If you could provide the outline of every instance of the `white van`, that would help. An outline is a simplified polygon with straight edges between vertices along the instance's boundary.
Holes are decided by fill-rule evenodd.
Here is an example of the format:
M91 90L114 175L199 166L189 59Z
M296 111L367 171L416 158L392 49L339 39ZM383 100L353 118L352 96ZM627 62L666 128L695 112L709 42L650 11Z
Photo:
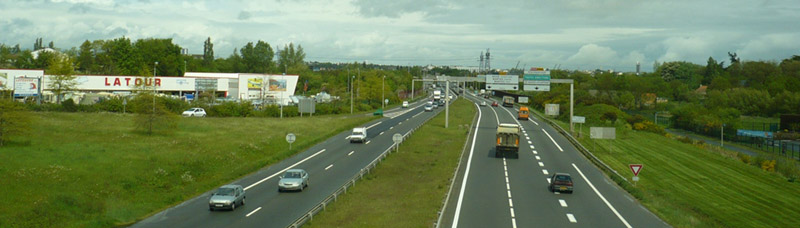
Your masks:
M350 136L349 135L349 139L351 143L358 142L363 143L366 141L367 135L367 129L363 127L358 127L354 128Z

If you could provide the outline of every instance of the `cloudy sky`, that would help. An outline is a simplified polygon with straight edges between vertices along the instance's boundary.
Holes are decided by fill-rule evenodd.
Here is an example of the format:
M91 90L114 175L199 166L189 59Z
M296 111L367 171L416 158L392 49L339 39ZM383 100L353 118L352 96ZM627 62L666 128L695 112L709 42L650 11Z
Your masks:
M183 1L161 0L0 0L0 43L31 49L36 38L42 37L46 45L52 40L57 48L66 49L79 46L84 40L111 39L125 36L133 39L146 38L170 38L193 54L202 54L204 40L211 36L216 56L228 57L234 49L261 39L278 48L290 43L303 45L309 61L338 62L366 61L372 63L407 65L446 65L477 66L480 53L490 48L493 68L512 68L520 61L520 67L553 67L559 64L562 69L613 69L619 71L633 71L637 61L642 63L642 70L651 71L654 61L689 61L704 65L709 56L719 60L727 60L727 52L735 52L744 60L778 60L800 54L800 0L481 0L267 0L261 1L233 0Z

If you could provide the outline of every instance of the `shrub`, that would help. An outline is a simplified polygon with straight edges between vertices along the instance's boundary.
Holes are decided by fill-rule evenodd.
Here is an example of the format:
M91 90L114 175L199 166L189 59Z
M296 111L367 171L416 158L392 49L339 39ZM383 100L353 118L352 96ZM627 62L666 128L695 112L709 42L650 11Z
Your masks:
M738 156L741 161L746 164L750 164L751 163L751 159L752 157L746 154L740 153L739 152L739 156Z
M774 160L765 160L761 162L761 169L766 171L773 172L775 171L775 167L776 161Z
M30 126L31 118L29 114L27 114L25 108L20 103L5 99L0 99L0 147L12 136L17 135L22 135L27 134L30 130Z
M64 111L70 112L74 112L78 111L78 108L73 99L67 99L63 101L61 105L62 105Z

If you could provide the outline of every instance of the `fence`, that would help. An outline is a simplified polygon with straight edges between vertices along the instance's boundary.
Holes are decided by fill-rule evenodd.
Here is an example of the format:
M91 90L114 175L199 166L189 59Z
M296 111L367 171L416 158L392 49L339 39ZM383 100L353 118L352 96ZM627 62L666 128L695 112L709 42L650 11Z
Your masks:
M384 151L364 168L363 168L347 182L341 186L338 190L334 191L331 195L324 199L318 204L305 213L288 226L290 228L297 228L308 222L313 220L313 216L324 210L330 204L336 201L339 195L347 193L348 188L355 186L357 181L363 179L364 175L370 173L371 169L375 168L392 150L398 144L393 144L393 146L388 148ZM415 131L433 118L429 118L419 125L403 135L403 142Z
M749 147L771 153L788 158L800 160L800 142L796 141L788 140L780 140L758 137L736 135L729 140L734 141Z

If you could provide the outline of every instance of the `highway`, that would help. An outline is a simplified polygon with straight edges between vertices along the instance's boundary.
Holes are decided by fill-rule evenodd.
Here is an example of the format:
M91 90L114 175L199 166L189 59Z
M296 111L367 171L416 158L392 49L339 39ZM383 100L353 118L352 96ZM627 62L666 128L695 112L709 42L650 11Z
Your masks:
M367 142L363 144L351 143L347 139L351 131L343 132L285 160L265 168L231 183L244 186L246 193L246 204L233 211L209 211L208 201L213 190L173 207L160 212L131 226L132 227L262 227L286 227L338 189L372 161L382 152L393 145L392 136L396 133L405 134L420 125L440 112L444 111L444 107L440 107L432 112L425 112L423 107L425 98L406 107L386 111L384 117L363 125L368 128ZM310 174L309 187L301 192L277 192L278 175L291 168L305 169Z
M443 210L443 218L440 227L624 227L670 227L634 200L627 192L620 188L591 163L560 134L553 128L533 115L529 121L516 119L516 108L494 107L488 106L480 106L476 125L477 129L469 138L451 193ZM513 123L522 125L523 133L520 142L519 159L494 158L495 133L498 123ZM562 194L550 192L548 188L549 178L555 172L565 172L571 174L574 184L574 194ZM468 95L467 98L479 104L484 101L491 105L491 100Z

